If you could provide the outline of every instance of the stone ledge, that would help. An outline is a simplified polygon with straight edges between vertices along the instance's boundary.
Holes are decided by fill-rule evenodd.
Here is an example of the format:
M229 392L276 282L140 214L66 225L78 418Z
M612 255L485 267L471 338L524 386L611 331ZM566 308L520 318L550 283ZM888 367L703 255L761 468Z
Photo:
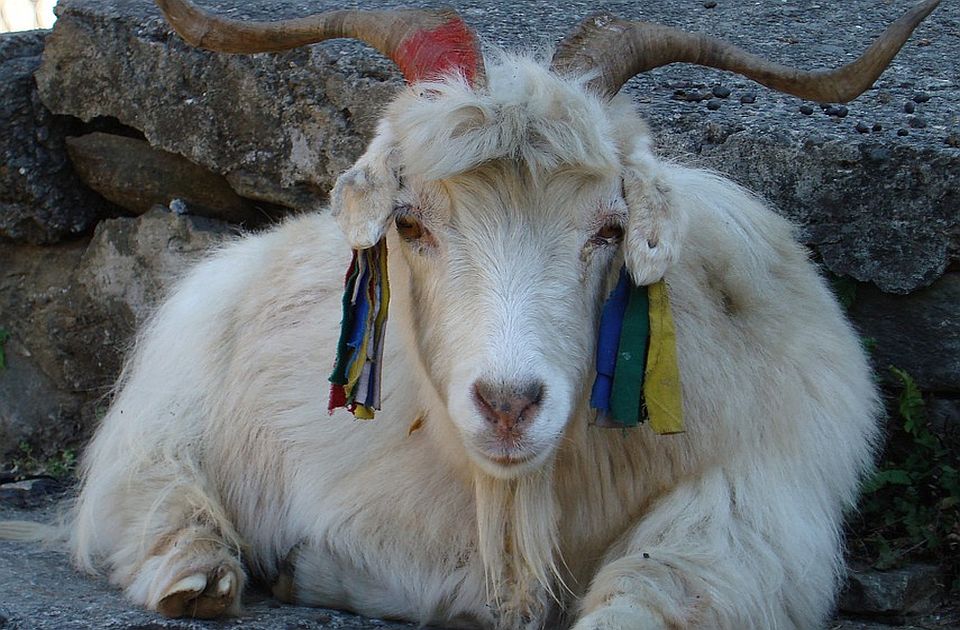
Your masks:
M830 271L875 284L886 292L907 293L932 283L960 258L960 197L955 193L960 151L944 141L960 128L960 88L953 63L960 54L960 7L946 2L929 17L873 89L847 106L847 117L829 116L815 106L812 116L799 113L800 100L773 92L728 73L674 64L633 80L628 88L657 131L665 155L719 169L773 202L800 225L801 235ZM358 156L371 133L378 111L400 83L399 76L382 57L358 43L330 42L278 55L228 56L193 50L171 34L151 3L144 0L64 0L37 79L43 100L53 111L87 119L110 115L143 132L151 143L227 176L239 193L303 210L321 204L336 175ZM622 17L657 21L726 38L767 57L807 67L842 64L864 49L878 32L914 3L904 0L882 5L864 0L845 2L843 11L808 0L772 7L721 3L714 9L663 2L642 4L616 0L604 6ZM452 2L491 46L546 48L595 6L590 3L547 2L506 8L491 0ZM222 0L203 4L234 17L269 19L302 15L307 9L293 0L271 0L253 6ZM707 90L721 82L733 92L712 112L705 103L673 100L675 91ZM881 132L858 133L855 122L882 126ZM312 3L310 11L340 7L331 0ZM923 117L924 128L909 127L911 117ZM931 98L920 105L911 100L919 92ZM740 104L739 96L753 94L755 103ZM364 7L394 6L381 0L373 0ZM902 111L907 100L917 109L911 116Z

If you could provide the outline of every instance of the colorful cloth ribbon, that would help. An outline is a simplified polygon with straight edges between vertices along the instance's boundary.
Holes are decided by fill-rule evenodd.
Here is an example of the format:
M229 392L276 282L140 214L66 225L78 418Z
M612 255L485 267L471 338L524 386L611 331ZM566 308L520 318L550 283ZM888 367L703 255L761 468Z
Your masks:
M625 268L622 268L617 284L605 303L601 314L596 355L596 376L591 394L591 407L598 410L597 425L607 427L634 427L649 418L652 429L659 434L683 433L682 393L677 360L676 336L667 287L663 280L646 287L636 287L631 282Z
M343 314L335 364L330 378L331 386L328 408L331 414L338 408L346 408L358 419L373 419L375 411L381 409L381 389L384 335L389 303L389 284L387 266L387 247L384 239L376 245L364 250L354 250L352 260L346 275L342 307Z

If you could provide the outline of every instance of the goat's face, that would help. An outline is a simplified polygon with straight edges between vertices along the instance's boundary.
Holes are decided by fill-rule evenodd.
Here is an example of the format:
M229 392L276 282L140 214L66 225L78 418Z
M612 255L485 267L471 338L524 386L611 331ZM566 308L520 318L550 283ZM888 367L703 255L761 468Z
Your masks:
M589 374L598 303L617 255L626 213L619 195L619 184L559 172L536 182L517 164L499 163L438 182L412 182L402 191L395 217L401 250L411 270L415 336L424 362L471 454L487 469L500 473L515 472L542 462L562 433Z
M579 85L557 78L530 60L507 58L502 65L489 68L490 90L479 95L457 82L434 84L407 91L393 103L366 155L339 180L333 194L334 211L354 247L371 247L393 223L397 235L390 256L402 256L410 270L413 332L424 365L474 461L492 475L513 476L547 461L592 382L595 338L600 307L625 259L636 280L646 283L660 278L674 245L666 230L650 228L650 211L633 207L632 197L650 197L643 185L653 181L646 129L633 114L589 96Z

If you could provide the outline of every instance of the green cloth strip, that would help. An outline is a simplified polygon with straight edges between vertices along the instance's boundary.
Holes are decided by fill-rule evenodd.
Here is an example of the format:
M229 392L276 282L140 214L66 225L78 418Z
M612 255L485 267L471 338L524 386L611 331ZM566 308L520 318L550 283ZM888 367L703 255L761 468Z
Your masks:
M334 369L329 379L331 383L344 386L347 382L346 370L349 359L347 344L353 319L353 310L350 305L354 286L360 273L359 256L358 252L354 250L352 261L345 279L345 286L341 306L342 312L341 329L337 347Z
M644 414L642 402L644 378L650 329L647 287L638 287L631 284L628 304L625 312L620 339L610 401L610 417L624 427L636 426L642 421Z

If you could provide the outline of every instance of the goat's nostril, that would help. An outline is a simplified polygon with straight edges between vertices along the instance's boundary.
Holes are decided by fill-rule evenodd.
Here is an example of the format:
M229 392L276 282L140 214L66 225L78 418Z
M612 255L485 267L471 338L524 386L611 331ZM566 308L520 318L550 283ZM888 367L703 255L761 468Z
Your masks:
M532 404L539 405L542 401L544 390L544 384L540 381L529 381L526 385L523 391L523 396L528 402L528 404Z
M501 431L510 431L519 424L530 421L538 411L544 395L545 387L541 381L501 382L497 381L477 380L473 386L473 396L475 405L482 416Z

